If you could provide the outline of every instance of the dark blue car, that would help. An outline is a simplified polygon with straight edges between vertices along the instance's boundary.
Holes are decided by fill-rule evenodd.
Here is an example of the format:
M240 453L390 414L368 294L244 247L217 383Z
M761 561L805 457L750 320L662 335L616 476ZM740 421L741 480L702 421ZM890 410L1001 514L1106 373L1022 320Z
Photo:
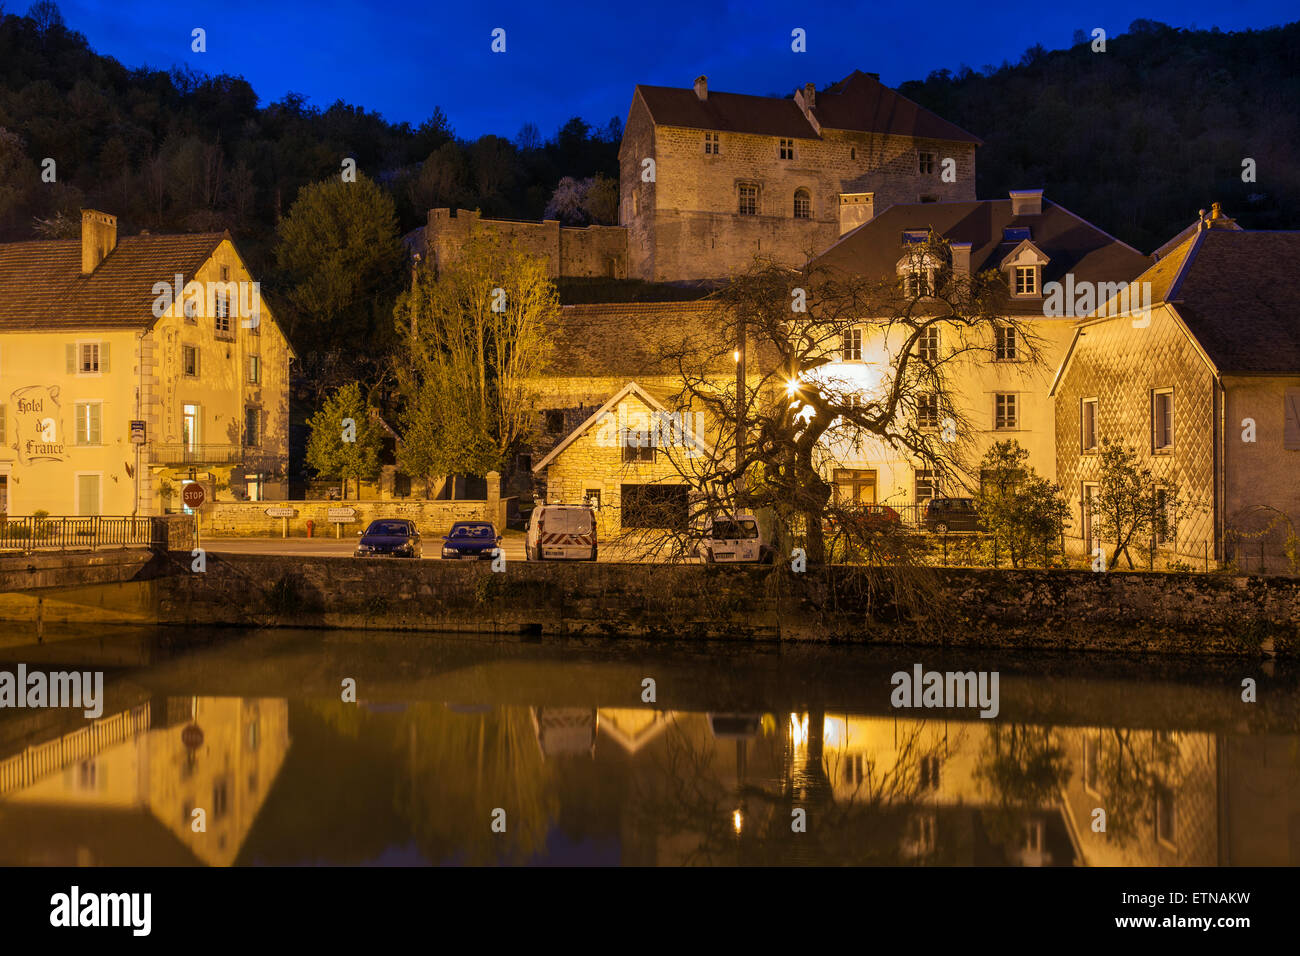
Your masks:
M502 539L490 522L456 522L443 539L442 558L447 559L492 559L495 551Z
M400 519L379 519L372 522L361 535L355 554L356 557L382 556L418 558L422 557L422 547L419 533L412 521Z

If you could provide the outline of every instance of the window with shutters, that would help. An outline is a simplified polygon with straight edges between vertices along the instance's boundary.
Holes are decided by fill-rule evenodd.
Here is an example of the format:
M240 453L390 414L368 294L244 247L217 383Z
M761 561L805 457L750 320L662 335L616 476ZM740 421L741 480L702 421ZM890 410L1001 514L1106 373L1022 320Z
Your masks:
M75 403L74 443L79 446L98 445L102 444L102 403L96 402Z
M182 346L182 363L183 373L185 376L198 377L200 373L199 368L199 349L194 346Z
M1173 427L1174 396L1173 389L1160 389L1152 391L1151 410L1152 452L1172 452L1174 442Z
M80 341L67 346L67 370L69 374L86 375L96 375L109 371L109 346L108 342L88 341Z

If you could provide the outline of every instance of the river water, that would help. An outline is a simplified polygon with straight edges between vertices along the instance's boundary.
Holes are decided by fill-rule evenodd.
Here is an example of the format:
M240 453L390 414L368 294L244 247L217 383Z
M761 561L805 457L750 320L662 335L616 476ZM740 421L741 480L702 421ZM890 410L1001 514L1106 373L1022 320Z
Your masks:
M61 630L35 639L6 625L0 669L104 671L103 714L96 720L70 709L0 709L0 865L694 865L733 864L1000 865L1294 865L1300 862L1300 681L1294 668L1251 661L1013 654L919 648L622 642L531 642L481 635L277 631L192 633L176 629ZM894 673L922 671L997 673L997 717L982 718L977 707L894 707ZM1255 701L1243 700L1243 681L1255 682Z

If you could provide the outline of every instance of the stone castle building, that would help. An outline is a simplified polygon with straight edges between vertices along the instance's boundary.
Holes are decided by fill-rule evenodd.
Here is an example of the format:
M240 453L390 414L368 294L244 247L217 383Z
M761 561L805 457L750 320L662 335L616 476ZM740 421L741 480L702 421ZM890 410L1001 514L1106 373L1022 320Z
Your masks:
M975 151L981 140L882 85L875 75L856 72L822 92L808 84L790 99L709 91L706 77L698 77L692 89L636 86L620 150L620 220L628 229L629 276L651 281L717 278L744 271L758 254L797 263L828 247L842 235L894 203L975 200Z
M485 219L469 210L432 209L417 248L436 269L448 262L468 237L487 228L546 258L551 277L610 277L665 282L719 279L744 271L758 254L794 263L806 260L892 204L975 200L975 149L982 141L882 85L875 75L857 72L819 93L809 84L788 98L709 91L705 76L688 89L637 85L634 92L620 149L620 225L565 228L557 221L531 222Z

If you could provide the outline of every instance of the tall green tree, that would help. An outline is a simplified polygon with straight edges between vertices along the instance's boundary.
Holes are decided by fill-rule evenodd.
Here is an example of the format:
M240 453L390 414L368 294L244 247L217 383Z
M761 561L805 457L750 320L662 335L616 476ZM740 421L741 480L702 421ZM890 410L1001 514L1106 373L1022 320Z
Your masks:
M323 477L339 479L342 483L342 495L346 500L348 479L356 479L358 496L362 479L375 479L379 473L383 430L375 419L375 411L366 400L358 383L354 382L341 387L326 399L323 405L309 421L310 433L306 449L306 463Z
M275 252L281 288L288 305L287 334L304 363L303 375L323 389L357 378L375 379L379 363L392 345L391 312L405 277L406 254L399 239L393 199L363 172L357 172L355 182L346 182L338 175L303 188L279 228Z
M503 468L530 432L535 414L533 381L547 368L552 348L552 330L559 314L558 294L547 275L545 261L494 235L482 234L468 241L456 263L436 275L424 268L416 273L410 291L401 298L395 313L402 340L398 355L398 379L403 408L401 416L403 467L418 475L447 474L480 475Z

